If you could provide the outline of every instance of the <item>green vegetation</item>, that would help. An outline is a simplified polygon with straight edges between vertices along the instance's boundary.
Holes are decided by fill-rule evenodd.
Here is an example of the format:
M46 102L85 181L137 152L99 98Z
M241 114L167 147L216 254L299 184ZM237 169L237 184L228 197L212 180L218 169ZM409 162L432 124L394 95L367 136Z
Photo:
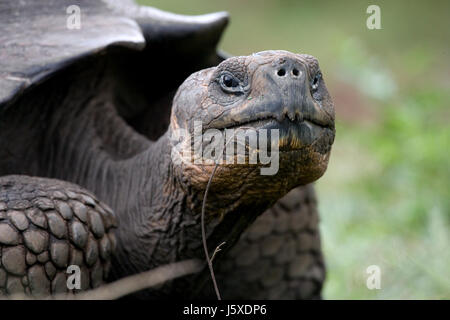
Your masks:
M450 298L450 256L449 252L450 236L449 230L450 220L449 182L450 178L449 160L448 156L450 131L448 127L448 106L449 96L437 91L422 91L412 93L396 102L386 104L381 111L377 123L369 127L357 124L339 123L338 134L329 169L323 179L318 182L322 220L323 241L328 264L328 279L325 289L325 298L372 298L395 299L428 298ZM368 290L365 286L365 269L372 264L380 265L382 272L382 290Z
M232 21L220 47L234 54L246 54L267 49L281 49L312 54L318 57L329 89L335 100L338 123L336 139L328 171L317 184L321 210L323 243L328 267L328 276L323 297L330 299L450 299L450 156L450 76L449 51L450 27L450 2L376 1L381 8L382 30L368 30L365 25L368 1L257 1L165 0L139 2L179 13L196 14L222 10L230 12ZM382 272L381 290L368 290L366 286L366 268L371 264L380 265Z

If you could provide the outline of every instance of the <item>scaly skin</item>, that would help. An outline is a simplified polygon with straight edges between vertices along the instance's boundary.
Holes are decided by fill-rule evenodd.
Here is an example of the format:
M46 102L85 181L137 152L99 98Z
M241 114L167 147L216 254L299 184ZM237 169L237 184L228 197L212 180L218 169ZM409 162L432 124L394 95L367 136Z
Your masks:
M0 179L0 294L28 294L38 297L61 293L77 292L78 290L69 290L66 283L68 265L76 265L80 267L80 290L95 288L102 284L107 277L110 269L110 255L115 249L116 241L111 229L117 225L110 208L100 202L89 192L76 185L57 180L23 176L5 176Z
M317 80L317 88L312 88L319 70L314 57L281 51L272 51L246 57L237 57L226 60L217 67L200 71L189 77L179 89L174 99L169 130L154 142L135 132L117 113L121 102L113 96L115 81L108 68L108 60L88 62L77 73L60 74L35 91L21 97L13 109L7 110L0 118L0 143L8 153L0 161L0 175L16 174L55 178L63 181L16 176L12 179L18 186L39 185L42 190L58 190L67 196L67 188L77 188L76 193L85 195L87 190L114 210L119 226L116 231L117 247L110 261L112 266L109 281L172 262L190 258L204 259L200 229L200 210L205 187L214 166L205 164L178 163L172 151L177 143L170 138L176 128L193 132L193 121L201 121L205 128L225 129L231 127L281 128L279 172L272 176L260 175L260 165L223 164L218 168L209 192L206 221L207 239L210 251L225 240L226 244L214 264L257 265L260 260L269 266L265 273L241 283L246 297L254 297L256 283L264 285L257 297L302 298L318 298L324 272L317 240L314 200L299 201L300 209L291 206L284 215L278 215L285 200L260 218L273 217L273 230L286 239L286 247L280 257L270 252L274 234L264 233L257 237L260 220L241 237L246 228L261 214L294 188L313 182L325 172L334 136L334 109L322 79ZM143 297L198 297L210 283L207 268L198 274L174 281L157 289L139 293ZM13 241L18 228L9 220L5 223L13 229L0 243L3 253L14 242L21 252L16 255L20 261L27 258L22 244ZM242 90L239 94L228 91L221 82L224 72L237 78ZM305 219L310 228L281 230L288 213L294 221ZM224 296L245 297L229 287L227 270L219 270L219 276L223 278ZM230 250L238 242L236 250L250 245L253 257L240 258ZM2 186L3 197L23 198L22 188L13 186L13 191ZM21 265L20 274L24 283L32 267ZM27 199L31 209L39 207L35 201L39 195ZM96 204L92 209L103 208L102 204L90 196ZM86 257L90 247L86 245L81 248ZM281 68L285 68L286 74L276 75ZM265 252L256 258L255 250ZM67 185L64 180L80 186ZM53 234L50 224L47 234ZM101 277L95 277L92 287ZM70 233L65 246L71 242ZM62 229L69 228L69 220ZM68 199L67 204L74 210Z

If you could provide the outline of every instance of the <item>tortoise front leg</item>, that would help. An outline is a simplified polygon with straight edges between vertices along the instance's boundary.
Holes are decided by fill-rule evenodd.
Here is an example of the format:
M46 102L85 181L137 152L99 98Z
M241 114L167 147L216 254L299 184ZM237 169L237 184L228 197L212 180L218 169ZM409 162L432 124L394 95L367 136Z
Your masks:
M17 175L0 177L0 295L23 294L41 297L59 293L73 292L67 287L68 265L77 265L80 269L80 278L81 290L98 287L108 275L111 254L115 246L115 240L112 230L116 223L113 214L107 206L101 203L89 192L74 184L58 180Z
M243 234L235 246L221 259L215 263L217 279L223 299L316 299L321 297L321 290L325 277L325 268L321 249L318 225L318 213L315 193L312 185L308 185L293 190L277 202L274 206L263 213Z

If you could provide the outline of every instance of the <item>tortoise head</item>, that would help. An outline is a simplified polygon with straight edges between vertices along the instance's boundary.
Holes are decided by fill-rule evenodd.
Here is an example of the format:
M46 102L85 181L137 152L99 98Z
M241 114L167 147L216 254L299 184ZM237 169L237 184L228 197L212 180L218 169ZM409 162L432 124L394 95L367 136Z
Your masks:
M197 189L204 189L215 163L219 166L214 180L224 192L236 192L245 177L248 186L256 187L259 198L265 192L280 196L295 187L315 181L325 172L335 134L334 123L334 107L326 87L316 58L309 55L292 53L285 51L266 51L247 56L231 57L217 66L194 73L181 85L174 99L169 132L171 136L172 159L183 176L191 186Z

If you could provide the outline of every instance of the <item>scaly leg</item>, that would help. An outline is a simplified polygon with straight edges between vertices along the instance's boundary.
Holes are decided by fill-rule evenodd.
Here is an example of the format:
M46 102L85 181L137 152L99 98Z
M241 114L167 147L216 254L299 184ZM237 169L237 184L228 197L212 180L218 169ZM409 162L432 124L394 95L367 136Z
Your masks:
M55 179L39 178L20 175L0 177L0 295L9 294L26 294L34 296L45 296L51 294L73 292L67 288L68 265L76 265L81 269L80 278L81 290L98 287L102 283L109 271L110 257L115 247L115 240L112 230L116 224L114 216L110 209L89 192L74 184Z

